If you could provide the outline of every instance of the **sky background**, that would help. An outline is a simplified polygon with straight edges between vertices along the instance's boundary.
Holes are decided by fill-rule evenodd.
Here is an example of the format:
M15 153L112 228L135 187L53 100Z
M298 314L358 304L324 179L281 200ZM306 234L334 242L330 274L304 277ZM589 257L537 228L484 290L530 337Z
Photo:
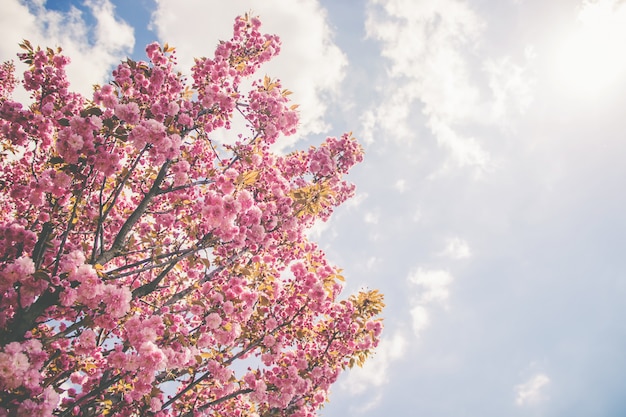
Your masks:
M284 139L283 149L302 148L350 130L363 143L367 157L349 176L357 185L357 194L326 223L312 230L311 237L324 247L331 261L344 269L349 293L361 287L377 288L386 294L385 329L377 355L363 368L348 373L333 387L330 403L320 412L324 417L357 416L497 417L506 416L626 416L626 257L624 253L626 234L626 139L626 2L615 0L333 0L205 0L85 0L32 1L2 0L0 19L0 60L13 59L23 37L42 45L61 45L71 58L70 77L75 89L88 94L92 84L105 82L113 66L126 56L144 60L144 46L155 39L176 46L181 70L187 70L194 56L211 56L219 39L229 38L235 16L251 10L262 18L264 31L280 35L284 45L280 56L261 70L290 88L301 112L300 134Z

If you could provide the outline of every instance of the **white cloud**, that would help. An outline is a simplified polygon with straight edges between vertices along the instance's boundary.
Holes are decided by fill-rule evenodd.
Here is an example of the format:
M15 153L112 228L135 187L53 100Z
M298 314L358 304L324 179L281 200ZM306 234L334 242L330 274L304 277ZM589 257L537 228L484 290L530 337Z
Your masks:
M493 96L492 105L492 116L494 124L505 124L511 113L525 113L529 107L533 100L533 92L534 80L529 74L531 62L534 60L535 54L534 49L529 46L525 50L526 65L520 65L516 63L508 56L497 59L487 59L483 66L489 80L489 85Z
M400 179L395 182L394 187L398 192L403 193L405 192L407 188L406 181L405 179Z
M626 66L626 59L621 52L626 34L626 4L620 0L602 0L590 1L586 0L579 6L577 24L561 34L561 38L558 42L553 53L555 61L552 67L554 71L555 81L563 90L578 96L603 95L610 92L615 83L622 79Z
M371 0L366 27L368 35L384 42L383 55L392 61L392 74L418 78L422 78L428 72L445 68L428 68L430 62L419 61L424 57L438 61L444 61L450 65L460 61L457 57L458 48L441 48L441 46L449 47L460 46L478 37L485 23L464 3L454 0L430 0L419 2L408 0ZM383 8L384 14L378 13L377 4ZM423 42L425 36L430 42Z
M446 243L445 248L440 254L440 256L444 256L453 259L466 259L471 257L471 251L468 243L464 240L457 237L447 239Z
M361 128L363 140L366 144L370 144L374 142L376 137L384 137L390 140L402 143L408 143L415 138L415 129L408 123L412 113L410 104L416 100L414 92L409 88L395 87L391 81L387 81L386 95L383 103L377 103L373 109L366 110L361 117ZM385 134L378 135L374 133L377 129L382 130Z
M365 265L367 270L371 270L383 261L381 259L375 256L371 256L373 257L368 258Z
M440 147L448 151L449 157L437 174L445 173L454 168L468 168L478 176L492 171L495 166L492 155L486 149L483 140L465 132L467 126L508 126L508 117L526 109L531 97L526 68L516 64L509 58L494 59L480 57L480 48L486 22L465 2L456 0L429 0L418 2L406 0L369 0L366 25L367 36L381 42L381 55L389 60L389 79L381 90L383 102L366 111L361 120L370 140L375 136L390 137L408 144L416 139L416 122L427 126ZM477 75L473 68L477 59L485 62L485 72ZM419 105L426 120L422 121L414 115ZM486 82L490 87L490 91L480 86ZM378 135L371 132L378 128L383 132ZM480 76L489 78L481 81Z
M377 407L381 402L383 398L382 392L380 392L375 395L368 401L361 405L355 405L350 407L352 412L355 414L362 414Z
M445 270L441 270L425 269L420 267L411 273L408 278L409 282L418 286L418 291L417 299L419 303L426 304L435 303L444 306L446 305L449 297L449 287L453 280L452 274Z
M550 382L550 378L546 375L542 373L539 373L530 378L529 380L515 387L516 398L515 399L515 404L519 406L533 405L545 399L544 393Z
M354 208L358 207L368 198L368 194L364 192L359 192L357 191L354 196L345 202L344 207L349 208Z
M400 332L396 332L390 337L383 336L380 343L375 352L374 356L368 359L362 368L354 368L348 373L346 378L340 384L340 388L347 391L352 395L357 395L362 394L368 389L372 387L381 387L389 381L389 368L392 362L401 358L405 353L407 346L407 341L404 335Z
M419 222L422 218L423 216L421 208L417 207L414 211L412 216L411 219L414 222Z
M439 144L449 150L452 162L456 162L456 166L463 167L471 167L475 168L475 173L480 176L484 173L489 172L493 170L493 164L491 160L491 156L483 148L475 138L463 136L449 124L440 119L435 115L428 120L427 124L437 139ZM447 164L437 174L445 172L450 168Z
M364 216L364 222L370 224L378 224L379 219L379 215L378 213L370 212L366 212Z
M367 110L362 113L360 117L361 129L361 139L365 145L371 145L374 141L374 135L373 133L376 126L377 126L378 120L376 113L372 110Z
M419 336L430 324L430 320L428 312L426 308L422 305L415 305L410 311L412 322L412 326L415 336Z
M324 221L317 219L309 229L305 233L308 239L316 241L320 239L323 233L328 230L330 223L326 221Z
M27 38L35 45L54 47L61 46L65 55L69 56L72 61L67 70L72 89L90 97L93 84L105 82L109 78L112 67L129 54L134 44L133 29L125 22L116 18L113 4L107 0L86 0L84 3L96 20L96 26L92 29L87 26L80 10L72 6L68 12L64 13L45 9L43 0L35 0L23 2L16 0L5 0L3 4L3 12L0 16L0 60L16 59L14 54L18 52L18 43ZM22 99L26 98L19 95L15 98Z
M368 240L372 242L375 242L382 238L383 236L382 234L376 231L375 231L368 233Z
M387 1L371 0L366 25L368 36L382 42L382 55L389 59L391 66L390 76L401 81L387 95L385 103L377 108L375 117L380 127L397 138L414 138L414 130L410 128L411 103L418 99L423 105L423 113L427 116L430 129L441 145L448 148L459 166L471 165L480 169L489 163L489 157L476 141L470 138L464 138L453 128L454 124L469 118L478 101L479 92L469 78L467 65L462 54L464 48L472 47L472 42L479 34L483 25L479 18L464 3L453 1L428 1L417 3L400 0ZM371 116L365 119L371 124ZM382 11L376 6L383 4Z
M429 309L434 306L448 307L449 291L449 287L453 280L452 276L447 270L430 269L426 269L419 267L410 273L407 281L417 287L411 301L412 306L410 310L413 331L415 337L419 337L424 330L429 327L431 321Z
M325 132L330 128L324 120L328 100L332 99L344 77L348 59L333 41L333 33L327 22L325 11L316 0L301 0L297 1L273 0L258 2L250 0L220 3L219 13L215 13L215 4L201 1L157 0L157 9L153 15L153 25L162 40L177 48L177 54L182 71L188 71L196 56L211 56L218 41L230 39L235 17L250 11L261 18L263 25L261 31L278 35L282 41L281 54L261 69L259 78L266 74L273 78L281 79L283 87L293 91L292 100L298 104L301 116L299 133L281 142L290 143L307 134Z

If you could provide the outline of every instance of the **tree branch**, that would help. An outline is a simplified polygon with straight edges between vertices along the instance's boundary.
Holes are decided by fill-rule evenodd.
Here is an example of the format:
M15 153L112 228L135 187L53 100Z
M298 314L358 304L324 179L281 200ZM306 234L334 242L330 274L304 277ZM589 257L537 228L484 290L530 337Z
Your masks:
M186 413L181 417L191 417L195 415L195 411L203 411L210 407L221 403L228 400L236 397L240 395L246 394L255 391L250 388L244 388L246 389L241 389L225 396L197 407L192 411Z
M199 185L207 185L212 183L216 181L213 180L205 179L203 180L198 180L191 183L169 188L164 190L160 190L158 193L159 195L177 191L193 187Z
M33 252L32 258L35 265L35 269L38 270L41 266L44 256L46 248L49 242L49 238L53 230L51 222L45 222L42 227L38 240L34 247Z
M224 270L227 266L232 265L235 259L239 256L245 252L241 252L233 255L228 259L226 263L217 267L212 271L206 274L200 281L200 283L204 283L209 281L216 274ZM173 304L182 299L192 291L195 287L192 285L172 295L163 305L166 306Z
M155 279L133 290L132 295L133 299L142 297L154 291L158 285L167 275L178 263L182 258L180 257L171 261L158 275Z
M167 160L161 168L151 188L133 212L122 226L110 248L98 256L94 263L104 265L119 254L128 235L134 226L145 212L152 199L159 193L159 188L164 179L171 164L171 160Z
M179 250L181 249L170 252L161 254L155 256L146 258L130 263L121 266L111 270L105 272L105 274L113 279L115 279L123 276L130 275L130 274L120 272L122 271L152 262L164 259L164 258L173 257L187 252L190 249ZM132 252L127 252L124 254L146 252L152 249L154 249L151 247L146 248ZM159 265L165 264L165 262Z

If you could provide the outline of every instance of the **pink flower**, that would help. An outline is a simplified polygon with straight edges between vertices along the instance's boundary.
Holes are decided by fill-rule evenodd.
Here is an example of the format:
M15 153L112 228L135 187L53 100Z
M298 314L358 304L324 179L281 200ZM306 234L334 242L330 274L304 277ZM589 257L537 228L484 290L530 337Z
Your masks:
M92 265L84 264L79 266L76 270L70 273L69 278L74 281L77 281L89 285L95 285L100 283L100 280L95 269L94 269ZM94 294L95 296L100 294Z
M275 345L276 344L276 340L275 337L269 334L265 336L263 340L263 344L267 347L271 347Z
M120 350L115 350L107 356L107 360L108 366L117 369L126 369L127 365L128 359L127 355ZM119 345L121 349L121 345Z
M102 299L106 307L106 312L114 318L119 318L127 314L130 309L130 302L132 299L132 294L129 288L125 286L119 287L112 285L105 285Z
M278 325L278 321L275 318L271 317L269 318L268 318L265 324L265 328L270 331L275 329Z
M37 369L31 367L28 371L24 373L22 384L24 387L32 391L39 389L42 382L41 372Z
M155 412L155 413L161 410L162 406L162 402L159 398L153 397L150 400L150 411Z
M159 316L152 316L143 320L136 316L132 316L125 324L125 328L128 340L133 346L137 347L146 342L153 342L157 340L158 335L162 334L165 327L162 320Z
M249 17L237 19L232 40L218 44L214 57L198 59L192 71L193 83L188 90L171 50L154 43L147 47L149 62L124 61L113 72L114 81L97 89L91 101L71 92L63 69L68 60L51 50L35 50L21 55L31 66L24 75L24 84L35 98L33 107L23 107L3 95L13 88L7 70L0 66L0 136L11 138L16 151L0 168L6 190L0 204L4 217L0 229L0 317L0 326L10 330L21 319L29 330L13 336L19 341L0 346L0 391L16 390L21 398L10 411L0 406L0 417L11 412L17 416L79 415L82 409L118 393L123 400L113 402L110 414L131 415L133 410L162 417L193 408L192 401L212 406L199 413L235 415L294 405L293 416L312 417L345 363L354 355L376 346L383 325L367 312L359 313L350 300L338 301L339 285L331 282L335 269L329 266L322 251L306 240L305 232L316 219L326 219L333 209L354 193L354 187L340 177L363 156L361 148L349 135L327 139L322 146L281 156L271 146L280 136L293 133L299 120L278 80L244 81L280 50L279 38L259 32L260 20ZM296 212L307 190L318 184L329 191L321 211ZM250 131L224 144L215 129L229 129L241 115ZM242 375L235 359L262 362L261 369ZM245 395L226 397L248 386L252 391ZM189 385L195 389L168 400ZM42 297L48 289L59 296ZM47 237L42 231L50 225L53 230ZM38 299L41 308L27 308ZM201 384L193 382L208 371Z
M84 142L82 137L76 134L71 134L67 140L67 147L68 145L70 151L78 152L82 149Z
M148 57L151 60L156 58L161 54L160 50L160 46L158 42L154 42L148 45L147 45L145 50Z
M180 106L175 102L170 102L167 107L166 114L170 116L174 116L179 112L180 108Z
M212 343L213 342L211 337L208 333L204 333L198 338L197 343L197 347L200 348L204 348L209 347Z
M228 315L232 314L234 311L234 306L232 302L233 301L228 301L223 304L222 308L225 314Z
M250 394L250 398L254 401L256 401L260 403L266 402L268 397L267 394L267 384L262 380L258 380L255 385L254 392Z
M85 373L76 371L77 372L73 372L70 376L70 380L73 384L82 385L86 382L88 381L88 377Z
M208 363L208 369L211 373L213 378L223 383L227 382L233 374L233 370L225 367L216 360L210 360Z
M138 351L139 356L140 366L149 370L160 370L165 367L167 362L167 358L163 351L156 346L153 342L149 341L141 344Z
M140 119L140 110L138 105L134 102L130 102L125 104L117 104L114 111L115 115L120 119L126 122L126 123L134 125L138 123Z
M214 312L214 313L209 314L206 319L206 323L208 328L211 329L217 329L220 325L222 322L222 320L219 314Z
M59 296L60 300L60 304L65 307L67 307L72 306L77 299L78 295L77 291L74 289L70 287L60 292Z
M85 329L77 340L75 344L75 352L80 355L84 355L89 354L96 348L96 335L94 331L90 329Z
M75 250L64 256L61 259L59 271L62 273L75 271L79 266L85 263L85 256L83 252L79 250Z
M35 266L33 261L30 257L22 256L13 262L14 263L8 265L3 271L0 271L0 290L4 290L10 287L15 283L24 279L35 272Z
M147 144L153 144L165 137L165 126L154 119L149 119L147 120L143 120L133 129L129 135L129 140L135 145L136 149L142 149Z

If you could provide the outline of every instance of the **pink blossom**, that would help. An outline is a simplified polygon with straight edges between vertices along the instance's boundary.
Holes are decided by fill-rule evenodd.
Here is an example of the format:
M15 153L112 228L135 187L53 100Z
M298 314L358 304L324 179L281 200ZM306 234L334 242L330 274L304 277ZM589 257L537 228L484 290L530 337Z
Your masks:
M70 376L70 381L74 384L78 385L82 385L88 381L88 377L85 373L76 371L77 372L73 372Z
M75 350L77 354L89 354L96 346L96 335L94 331L90 329L85 329L82 333L78 339L75 346Z
M4 270L0 271L0 291L10 287L15 283L24 279L35 272L35 268L34 263L30 257L22 256L13 262L13 263L6 266Z
M153 342L157 340L158 335L162 333L164 329L164 325L161 318L157 316L153 316L143 320L137 316L133 316L126 322L125 327L127 334L128 341L134 346L138 347L145 342Z
M114 285L104 285L103 301L105 304L107 313L110 314L112 318L119 318L127 314L130 309L130 302L132 298L132 294L128 287L118 287Z
M36 391L40 389L40 385L42 381L41 372L33 367L32 367L24 373L21 385L28 389L32 391Z
M167 107L166 114L170 116L174 116L179 112L180 108L180 106L175 102L170 102Z
M234 305L232 301L228 301L223 304L222 308L225 314L228 315L232 314L234 311L235 310Z
M0 352L0 386L4 386L7 389L15 389L23 383L23 378L25 373L29 367L28 357L24 353L20 352L14 353Z
M150 411L155 412L155 413L161 410L162 406L162 402L159 398L153 397L150 400Z
M155 343L151 341L147 341L142 343L138 350L138 352L140 359L140 366L144 367L150 370L160 370L165 367L167 362L167 358L161 349L159 349Z
M206 333L204 333L198 338L197 343L198 348L202 348L209 347L213 341L210 335Z
M138 123L140 119L140 111L139 107L136 102L130 102L123 104L117 104L114 111L116 116L127 123L133 125Z
M271 317L269 318L268 318L265 324L266 329L271 331L271 330L275 329L278 325L278 321L275 318Z
M63 273L66 272L74 272L77 268L85 263L85 256L83 252L79 250L75 250L65 255L61 258L59 271Z
M61 306L68 307L74 304L78 297L78 293L75 289L71 288L67 288L63 290L62 290L60 294L59 294Z
M162 123L152 119L147 120L142 120L131 132L128 139L133 143L137 149L141 149L148 144L152 144L160 140L165 137L165 128Z
M249 16L236 19L231 40L219 43L211 57L198 59L191 71L191 85L179 74L173 49L154 43L146 48L148 62L125 60L113 72L113 81L96 89L92 101L70 91L64 69L69 60L53 50L30 48L26 42L20 58L28 63L23 82L34 98L28 108L7 98L14 85L10 68L0 67L0 135L10 139L16 152L0 166L4 195L0 200L0 335L0 386L7 404L15 404L16 410L0 407L0 416L11 413L22 416L78 415L82 412L126 416L144 413L165 417L197 407L200 414L234 416L287 407L293 416L312 417L349 359L369 353L378 343L383 324L361 304L362 295L339 299L340 285L333 281L337 271L304 232L318 219L326 220L337 206L354 194L354 186L342 178L349 168L362 159L362 149L350 135L326 139L321 146L280 156L271 145L296 130L299 118L279 80L269 78L248 82L262 64L280 52L279 38L260 32L260 20ZM218 140L235 122L251 129L224 144ZM302 208L311 189L323 189L326 196L309 211ZM259 361L259 369L234 373ZM236 396L237 390L248 388L253 391Z
M209 329L217 329L220 325L222 322L222 320L218 313L210 313L205 320L207 325Z
M267 347L271 347L275 345L276 344L276 340L275 337L269 334L265 336L263 340L263 344Z
M255 401L262 403L266 402L268 397L267 394L267 387L266 383L262 380L259 380L255 385L254 391L250 395L251 398Z
M211 373L213 378L223 383L227 382L233 374L233 370L223 366L216 360L210 360L208 363L208 369Z

